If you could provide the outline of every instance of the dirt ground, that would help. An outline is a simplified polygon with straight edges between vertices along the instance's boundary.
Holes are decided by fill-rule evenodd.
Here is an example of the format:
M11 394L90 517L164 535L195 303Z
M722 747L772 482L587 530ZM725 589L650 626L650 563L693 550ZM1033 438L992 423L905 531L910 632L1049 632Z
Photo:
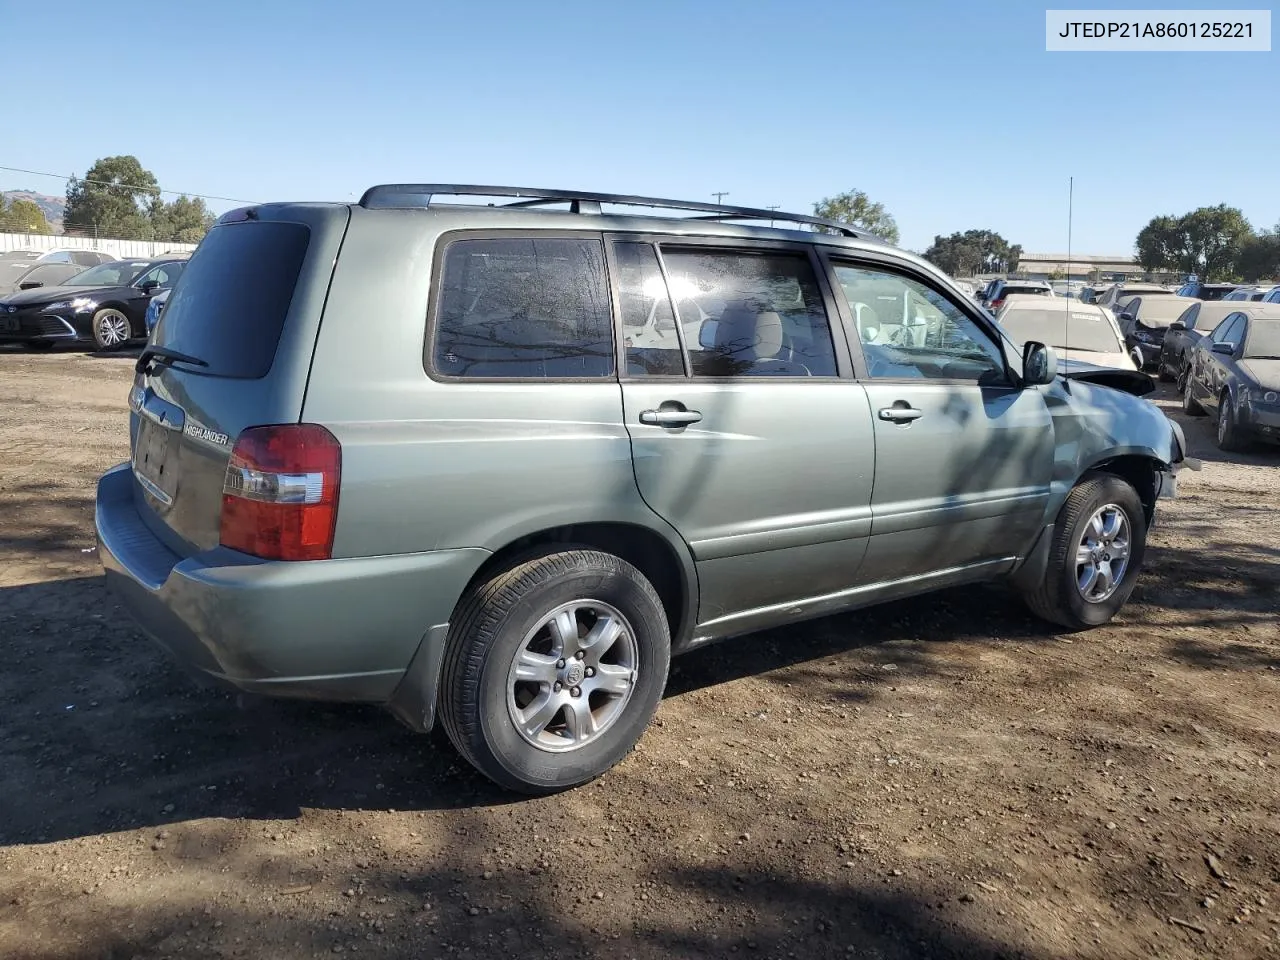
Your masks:
M0 351L0 958L38 958L587 957L1009 958L1262 957L1280 954L1280 450L1227 458L1214 448L1207 423L1187 421L1188 440L1206 466L1162 505L1143 576L1123 619L1088 634L1059 635L1033 621L1003 587L959 590L745 638L678 659L665 701L635 754L592 786L536 801L503 795L459 761L442 735L418 738L376 709L256 700L196 686L140 635L105 590L92 546L92 489L98 473L127 456L126 404L131 358ZM1163 387L1157 401L1172 413L1172 393Z

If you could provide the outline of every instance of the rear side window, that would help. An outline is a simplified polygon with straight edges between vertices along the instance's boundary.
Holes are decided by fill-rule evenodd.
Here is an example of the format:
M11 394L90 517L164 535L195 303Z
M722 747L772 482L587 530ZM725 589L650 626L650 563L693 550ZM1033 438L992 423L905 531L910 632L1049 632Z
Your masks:
M183 269L178 263L182 281L174 287L154 335L154 343L198 358L209 364L200 371L210 375L250 379L262 378L271 367L309 243L310 229L301 224L277 222L249 222L218 225L208 233Z
M808 258L802 255L699 250L664 250L663 255L693 377L835 377L837 372L832 336L820 288Z
M456 240L445 248L431 351L434 370L449 377L520 379L602 378L612 376L614 368L612 322L602 242L594 239L549 238Z

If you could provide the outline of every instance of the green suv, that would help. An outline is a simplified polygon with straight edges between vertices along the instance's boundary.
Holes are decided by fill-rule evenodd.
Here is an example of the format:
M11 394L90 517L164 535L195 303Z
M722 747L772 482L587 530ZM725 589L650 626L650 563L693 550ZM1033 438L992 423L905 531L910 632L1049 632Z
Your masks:
M244 690L286 696L379 703L420 732L440 718L457 750L498 784L537 794L596 778L633 748L660 702L672 654L753 631L975 581L1009 579L1038 615L1071 630L1108 622L1132 592L1158 497L1169 496L1185 460L1181 432L1117 372L1062 365L1043 343L1015 344L936 267L845 225L767 210L568 191L450 185L374 186L355 204L265 204L226 213L194 252L139 360L130 399L131 459L100 478L95 509L99 551L109 582L145 631L189 666Z

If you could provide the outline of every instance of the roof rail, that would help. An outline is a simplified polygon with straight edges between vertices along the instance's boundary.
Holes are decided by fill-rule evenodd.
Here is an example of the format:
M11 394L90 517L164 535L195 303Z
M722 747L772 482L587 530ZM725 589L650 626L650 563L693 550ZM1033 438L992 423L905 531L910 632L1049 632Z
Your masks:
M375 209L428 207L433 196L470 196L515 198L506 207L534 207L566 202L574 213L600 214L600 204L610 204L696 212L704 215L691 220L766 220L820 227L845 236L873 240L881 240L866 230L833 220L775 210L638 196L567 190L490 185L425 184L384 184L372 186L364 192L359 202L362 207Z

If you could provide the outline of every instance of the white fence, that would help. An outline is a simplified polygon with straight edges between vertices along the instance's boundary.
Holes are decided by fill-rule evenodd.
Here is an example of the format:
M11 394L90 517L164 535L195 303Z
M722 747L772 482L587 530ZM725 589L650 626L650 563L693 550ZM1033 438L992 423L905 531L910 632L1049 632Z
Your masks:
M55 235L0 233L0 254L9 250L30 249L45 251L57 249L81 249L102 252L117 258L148 258L174 252L188 252L194 250L196 245L188 243L75 237Z

